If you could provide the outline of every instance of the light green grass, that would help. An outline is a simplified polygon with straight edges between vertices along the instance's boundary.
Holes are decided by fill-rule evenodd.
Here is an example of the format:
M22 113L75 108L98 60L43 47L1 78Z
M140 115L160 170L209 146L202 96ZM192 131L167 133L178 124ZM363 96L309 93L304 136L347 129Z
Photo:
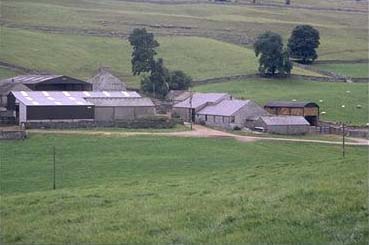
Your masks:
M329 83L295 80L275 80L261 79L259 80L252 80L236 81L198 86L196 88L197 91L208 92L227 92L236 97L253 100L262 105L269 101L291 101L295 99L299 101L313 101L320 105L320 112L324 111L327 113L321 116L321 119L333 121L349 121L353 124L364 125L368 122L368 84L362 84ZM362 105L361 109L356 108L357 105ZM345 104L345 108L340 107ZM323 102L318 101L323 100Z
M337 73L337 74L344 75L349 77L358 78L363 78L368 77L368 63L358 63L354 64L322 64L314 65L320 69Z
M246 241L250 243L319 243L323 244L354 243L364 244L368 241L367 202L367 148L347 148L347 159L342 160L339 147L316 144L276 143L269 142L243 143L226 139L211 139L144 137L53 136L31 135L30 140L1 143L1 235L3 244L64 244L69 243L88 244L171 244L175 243L190 244L240 244ZM51 145L57 145L57 191L51 191L52 157Z
M99 66L108 66L131 86L138 86L140 78L131 76L131 65L130 61L131 47L127 41L115 38L108 38L72 35L51 34L3 28L2 33L3 45L9 48L0 49L0 57L7 62L21 65L33 69L74 76L83 79L87 79L93 75ZM202 79L228 76L238 74L253 74L257 72L257 58L252 50L231 44L210 39L195 37L160 37L159 41L161 46L158 50L158 56L163 57L167 66L171 69L181 69L196 79ZM320 75L297 67L293 73L309 75Z

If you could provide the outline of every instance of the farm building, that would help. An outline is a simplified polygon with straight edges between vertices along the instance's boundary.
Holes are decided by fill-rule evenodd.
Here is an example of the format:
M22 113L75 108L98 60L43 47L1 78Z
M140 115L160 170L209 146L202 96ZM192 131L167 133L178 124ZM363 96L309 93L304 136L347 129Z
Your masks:
M306 134L309 130L310 125L308 121L302 116L263 116L258 118L255 123L255 127L263 128L265 132L276 134L295 135Z
M92 88L95 91L123 91L127 90L126 87L127 87L125 83L115 76L105 68L101 68L97 74L95 76L88 80L88 83L92 84Z
M27 122L52 121L57 121L90 120L94 120L94 105L81 97L71 96L62 92L46 92L48 91L39 92L29 91L31 92L21 91L13 91L9 96L9 101L8 106L15 109L17 121L21 124Z
M152 101L148 98L144 98L140 97L136 98L125 98L89 98L85 99L95 105L95 121L105 121L126 120L130 120L145 117L155 116L155 106Z
M90 120L96 120L107 121L119 119L131 119L155 114L154 106L150 99L142 98L137 92L119 91L101 91L103 92L94 91L12 91L8 97L8 110L16 112L16 118L19 123L41 121L67 121Z
M278 101L274 101L266 104L264 107L268 112L275 115L294 116L302 116L313 126L317 126L319 121L319 107L316 103L312 102L288 102Z
M195 121L195 116L198 111L202 110L205 106L216 104L226 99L230 99L230 95L229 95L225 93L193 93L191 97L191 95L186 99L185 100L174 105L172 111L173 115L177 115L178 116L185 121L190 121L190 116L192 119L192 121Z
M190 97L191 94L192 93L186 90L170 90L166 97L167 100L170 101L175 104L183 101Z
M7 97L11 91L30 91L28 90L37 91L88 91L92 90L92 85L84 81L73 78L67 76L59 75L20 75L15 77L6 79L0 81L0 107L7 107Z
M241 128L245 126L246 120L254 120L258 117L268 115L268 113L261 107L254 102L249 100L223 100L217 104L207 106L201 110L196 113L196 122L211 126L216 126L226 128L233 128L237 127Z

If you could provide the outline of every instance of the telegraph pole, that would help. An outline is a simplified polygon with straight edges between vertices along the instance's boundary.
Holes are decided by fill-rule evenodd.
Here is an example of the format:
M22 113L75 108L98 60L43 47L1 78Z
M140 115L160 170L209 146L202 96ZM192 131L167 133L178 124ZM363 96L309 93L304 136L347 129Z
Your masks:
M56 153L55 146L53 146L53 190L57 189L56 188Z
M342 126L342 155L344 159L345 157L345 124L343 121Z

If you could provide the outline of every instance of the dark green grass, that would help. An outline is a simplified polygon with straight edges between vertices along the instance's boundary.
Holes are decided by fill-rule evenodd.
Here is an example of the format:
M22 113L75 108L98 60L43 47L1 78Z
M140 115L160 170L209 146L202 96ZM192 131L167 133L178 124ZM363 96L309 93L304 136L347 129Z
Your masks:
M29 140L1 143L1 236L4 244L65 244L70 243L87 244L144 244L190 244L299 243L364 244L368 241L367 170L368 149L348 147L346 160L341 159L340 147L316 144L276 143L268 142L242 143L226 139L208 139L153 137L112 137L32 135ZM57 191L51 191L52 156L51 145L57 145Z
M269 101L278 100L287 101L291 101L295 99L299 101L313 101L319 104L321 112L327 112L320 117L324 120L335 121L349 121L351 124L364 125L369 122L368 119L368 84L331 83L294 80L277 80L259 79L261 80L255 80L233 81L215 84L209 84L195 87L197 91L208 92L228 92L236 97L254 100L262 105ZM361 109L357 109L357 105L362 105ZM340 107L345 104L345 108Z

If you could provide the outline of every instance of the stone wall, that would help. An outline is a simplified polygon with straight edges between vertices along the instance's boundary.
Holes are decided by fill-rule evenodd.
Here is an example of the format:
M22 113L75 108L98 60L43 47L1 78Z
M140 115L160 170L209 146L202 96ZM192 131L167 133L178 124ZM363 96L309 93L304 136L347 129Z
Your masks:
M0 130L0 140L22 140L26 138L26 131L24 130L18 130L12 131L4 130Z
M143 118L131 120L126 120L104 121L83 121L61 122L53 122L49 121L35 122L27 122L24 126L28 129L63 129L86 128L114 127L117 128L147 128L158 129L173 128L177 124L184 123L179 119L175 119L164 117L149 117L147 118Z

